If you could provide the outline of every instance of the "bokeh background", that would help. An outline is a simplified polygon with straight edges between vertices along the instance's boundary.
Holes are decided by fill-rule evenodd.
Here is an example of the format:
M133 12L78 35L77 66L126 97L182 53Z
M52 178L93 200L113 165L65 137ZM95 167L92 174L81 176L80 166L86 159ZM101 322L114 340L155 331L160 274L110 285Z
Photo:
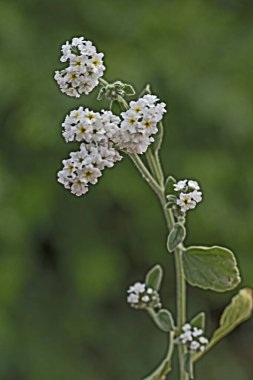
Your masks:
M0 5L0 117L1 121L0 162L0 380L138 380L152 370L166 351L166 338L152 323L146 314L130 309L124 299L128 285L143 278L145 272L158 261L166 272L162 296L167 307L175 311L173 258L165 250L166 232L162 214L156 199L127 158L105 173L98 185L82 198L75 198L56 182L56 173L73 147L65 143L61 135L61 122L68 111L81 105L99 109L108 105L96 101L96 93L78 100L62 95L53 80L53 71L62 67L59 61L60 45L74 36L82 35L94 41L99 50L105 52L106 80L120 79L133 84L139 92L147 82L152 84L153 92L169 105L165 120L166 132L162 155L165 172L180 178L190 177L200 180L204 193L204 201L189 217L187 244L220 244L232 248L237 255L243 278L242 286L252 286L253 206L253 4L251 0L169 0L165 1L103 0L90 1L80 0L1 0ZM252 325L251 321L242 325L197 365L197 378L208 380L249 380L253 378ZM217 294L192 288L188 292L190 317L202 309L207 310L209 336L217 324L221 311L233 294ZM177 380L176 373L170 379Z

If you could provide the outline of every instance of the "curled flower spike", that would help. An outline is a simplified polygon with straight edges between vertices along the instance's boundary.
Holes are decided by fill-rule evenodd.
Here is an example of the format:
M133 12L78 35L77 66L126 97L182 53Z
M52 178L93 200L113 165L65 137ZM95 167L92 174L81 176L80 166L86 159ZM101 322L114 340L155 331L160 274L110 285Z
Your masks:
M117 143L121 149L125 150L129 153L134 153L141 154L145 152L150 144L154 141L153 135L155 135L158 131L157 125L162 119L163 115L166 111L165 109L166 105L162 102L158 103L159 99L154 95L146 95L136 101L130 101L130 109L125 112L121 113L123 120L120 125L119 133L115 137L115 143Z
M136 309L161 308L160 298L158 292L150 287L148 287L143 283L138 282L131 286L130 286L127 292L128 294L127 301L130 305L132 307Z
M111 142L105 145L83 144L80 145L80 150L76 152L72 152L69 159L63 161L63 169L58 172L58 180L66 189L70 189L71 193L80 196L87 192L89 184L96 184L105 167L111 167L122 158L117 150L113 148Z
M207 338L203 336L203 330L192 326L188 323L182 327L182 331L183 331L179 337L179 341L183 344L187 346L188 350L194 352L202 352L205 350L207 343L208 345L208 340Z
M61 47L62 55L60 59L62 63L68 61L69 66L61 71L55 71L54 79L56 80L62 92L73 97L80 97L82 93L89 94L99 83L99 78L103 76L105 68L103 64L103 53L97 53L95 46L93 46L91 41L84 40L84 37L74 37L70 44L68 41Z
M184 179L186 180L181 180L176 183L173 185L174 189L174 190L177 194L176 204L180 207L180 211L185 214L188 210L196 208L197 203L198 203L202 201L202 192L200 191L200 187L197 181L192 180L188 180Z
M114 137L119 130L120 118L116 116L110 111L106 111L102 110L101 113L92 111L87 108L79 107L78 109L71 111L69 115L67 115L62 125L63 129L63 136L67 142L73 141L102 144L107 143L114 140Z

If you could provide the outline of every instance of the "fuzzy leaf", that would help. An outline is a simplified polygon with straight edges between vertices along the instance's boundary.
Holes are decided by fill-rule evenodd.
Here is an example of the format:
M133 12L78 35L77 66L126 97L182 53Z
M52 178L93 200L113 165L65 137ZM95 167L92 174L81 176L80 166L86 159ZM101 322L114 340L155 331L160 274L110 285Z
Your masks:
M110 108L113 114L116 115L120 115L120 113L124 111L124 107L121 103L116 100L114 100L113 102L112 100L111 106Z
M195 316L190 322L191 325L198 328L202 329L204 332L205 328L205 318L206 320L205 313L203 312L201 312Z
M123 88L124 92L127 96L130 96L135 94L135 91L132 85L128 84L124 84Z
M223 338L231 332L237 326L250 318L252 314L253 304L253 293L252 289L245 288L240 290L238 294L233 297L230 304L225 308L221 316L219 324L219 328L215 331L206 349L203 353L199 353L194 356L194 361L199 360L202 355L216 344Z
M170 362L169 361L165 359L155 371L150 375L146 377L142 380L166 380L167 376L167 375L171 370Z
M159 291L160 288L163 275L163 273L162 269L160 265L155 265L147 274L145 280L146 285L151 288L157 291Z
M186 231L184 226L182 224L178 223L176 223L173 227L169 234L167 242L167 247L169 252L173 252L178 245L184 241L186 235Z
M175 329L175 327L172 315L171 314L168 310L164 309L160 309L158 313L153 316L153 318L157 326L163 331L167 332L171 331Z
M174 188L174 186L173 186L176 182L175 178L171 176L170 176L166 179L165 184L165 194L173 194L175 193Z
M97 98L97 100L101 100L105 95L106 89L105 87L102 87L99 91Z
M158 125L158 133L156 135L154 143L152 144L152 148L156 154L158 153L161 147L163 140L164 132L164 128L162 123L161 121Z
M229 249L217 246L207 247L194 246L187 249L183 252L183 262L186 280L190 285L219 292L223 292L228 291L236 287L240 282L239 269L238 271L236 260L233 254Z
M253 305L253 293L251 289L246 288L239 291L237 295L233 297L231 302L225 309L222 314L220 321L220 326L214 333L210 343L212 345L223 337L228 334L239 324L251 317Z

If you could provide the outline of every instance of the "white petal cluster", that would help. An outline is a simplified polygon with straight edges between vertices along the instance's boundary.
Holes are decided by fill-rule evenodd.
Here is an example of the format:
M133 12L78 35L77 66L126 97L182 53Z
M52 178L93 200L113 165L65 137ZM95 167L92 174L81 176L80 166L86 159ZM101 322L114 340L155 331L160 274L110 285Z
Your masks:
M84 37L77 37L72 39L71 43L67 42L61 47L62 55L60 59L62 63L68 61L69 66L61 71L56 71L54 77L58 84L62 92L70 96L77 97L84 93L89 94L99 83L99 78L103 76L105 68L103 64L103 53L97 53L96 48L91 42L84 39Z
M120 126L120 130L118 134L115 138L115 143L117 143L121 149L125 150L129 153L134 153L141 154L145 152L150 144L154 141L153 135L158 132L157 124L162 120L163 115L166 111L165 109L166 105L162 102L158 103L159 99L154 95L145 95L136 101L130 101L130 109L125 112L121 113L123 120Z
M106 111L102 110L101 113L92 111L87 108L80 107L77 109L71 111L69 115L67 115L62 125L63 129L63 136L67 142L74 141L99 144L103 143L104 144L114 140L114 137L119 130L120 117L116 116L110 111Z
M130 286L127 292L128 294L127 301L132 307L136 309L155 308L160 308L161 306L159 295L157 291L149 287L147 287L145 283L142 283L138 282L131 286Z
M93 144L88 144L82 143L79 151L70 153L69 159L63 161L63 169L58 172L58 181L63 184L66 189L70 189L71 193L80 196L86 193L89 188L89 184L96 184L99 178L102 174L103 169L107 167L111 167L122 158L117 150L113 148L112 143L102 144L97 145Z
M178 194L178 198L176 202L177 204L180 208L181 212L185 213L187 211L196 207L197 203L201 202L202 198L202 192L200 191L200 187L197 181L192 180L188 180L184 179L186 180L181 180L174 184L174 189Z
M208 345L208 340L207 338L203 336L203 330L196 327L192 327L189 323L186 323L182 328L183 331L179 337L179 341L183 344L188 346L186 347L191 351L196 352L201 351L201 352L205 350L207 343Z

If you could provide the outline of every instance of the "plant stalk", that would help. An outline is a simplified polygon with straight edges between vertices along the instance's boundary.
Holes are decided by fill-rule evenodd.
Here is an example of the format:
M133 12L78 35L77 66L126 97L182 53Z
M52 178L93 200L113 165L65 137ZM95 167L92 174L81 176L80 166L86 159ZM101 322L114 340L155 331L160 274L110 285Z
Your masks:
M154 176L159 179L161 177L160 173L163 173L159 159L157 154L151 161L151 157L148 158L148 162L152 163L150 166L153 176L150 173L147 169L142 161L138 155L134 155L134 160L131 154L130 156L136 166L144 178L155 192L159 199L163 210L166 222L168 229L168 233L172 229L175 223L173 214L171 210L166 208L166 198L164 192L164 184L161 188L156 182L153 177ZM176 296L177 302L177 329L181 330L186 321L186 288L184 272L182 258L182 250L178 247L177 247L174 254L175 259L176 279L176 286L177 292ZM182 345L178 345L178 358L179 364L180 380L189 380L189 377L187 373L184 369L184 359L185 349ZM155 159L156 163L153 163ZM154 187L154 181L156 184ZM153 179L151 182L151 177Z

